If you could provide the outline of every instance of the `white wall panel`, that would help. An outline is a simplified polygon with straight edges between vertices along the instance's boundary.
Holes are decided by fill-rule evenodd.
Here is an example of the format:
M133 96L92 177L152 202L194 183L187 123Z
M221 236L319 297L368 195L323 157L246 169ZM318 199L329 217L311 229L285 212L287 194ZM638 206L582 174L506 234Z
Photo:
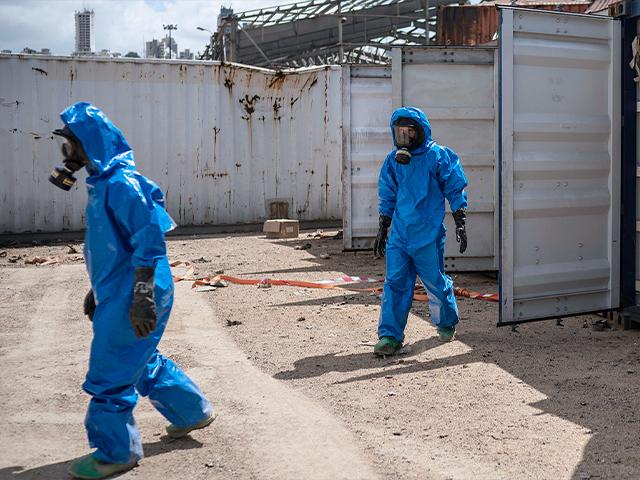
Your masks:
M207 62L174 62L147 60L108 60L8 55L0 55L0 153L5 174L0 179L0 233L12 232L77 230L82 228L86 195L82 173L76 187L68 194L57 189L47 181L51 168L62 159L50 131L60 126L58 113L73 102L86 100L100 107L122 130L133 149L139 170L160 185L167 197L168 210L179 225L216 225L260 222L266 218L269 199L281 199L289 202L289 217L303 220L339 219L341 215L341 120L340 69L335 67L285 73Z
M619 255L620 169L619 24L607 18L512 9L504 9L502 13L501 52L501 106L502 110L501 159L502 256L501 261L501 323L508 323L616 308L619 301Z

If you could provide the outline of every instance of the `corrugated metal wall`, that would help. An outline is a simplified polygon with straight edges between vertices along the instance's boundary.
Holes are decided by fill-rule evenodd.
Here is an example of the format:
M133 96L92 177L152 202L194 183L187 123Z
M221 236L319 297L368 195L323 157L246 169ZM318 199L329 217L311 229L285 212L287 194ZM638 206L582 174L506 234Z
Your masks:
M515 6L513 1L496 1L492 4L440 6L437 11L436 30L436 44L447 46L471 46L486 45L492 43L496 44L495 38L499 25L499 17L496 5L498 4ZM515 2L515 5L534 9L549 10L571 13L583 13L589 6L588 2L563 3L561 0L556 2Z
M122 129L133 148L139 170L160 185L167 196L167 208L179 225L218 225L260 222L268 216L269 201L277 199L289 202L289 217L304 220L340 219L341 215L341 70L336 67L302 71L286 74L208 62L175 62L144 60L90 60L66 58L0 55L0 148L4 173L0 178L0 233L12 232L77 230L83 228L86 193L83 180L69 193L60 191L47 181L51 168L62 159L50 131L60 126L58 112L75 101L86 100L98 105Z
M344 128L343 153L343 173L344 211L343 215L344 237L344 248L349 249L358 249L371 248L378 230L379 217L377 192L379 171L386 156L393 147L390 133L389 122L392 112L392 80L390 67L366 65L343 66L343 124Z

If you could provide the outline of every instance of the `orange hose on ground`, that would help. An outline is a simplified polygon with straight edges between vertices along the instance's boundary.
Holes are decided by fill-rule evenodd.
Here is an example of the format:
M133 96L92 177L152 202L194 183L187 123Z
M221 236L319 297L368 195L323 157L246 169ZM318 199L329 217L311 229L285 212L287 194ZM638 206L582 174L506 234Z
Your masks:
M257 286L261 284L272 286L292 286L305 288L322 289L344 289L353 291L381 293L383 289L379 287L373 288L359 288L349 287L344 284L332 284L312 282L298 280L264 279L245 279L224 275L218 275L214 277L205 277L194 281L192 287L210 285L215 282L222 280L241 285L253 285ZM479 300L483 300L493 302L499 302L498 294L484 294L459 287L454 287L454 293L456 296ZM428 301L428 296L420 285L414 293L414 300L424 302ZM176 282L182 279L177 277Z

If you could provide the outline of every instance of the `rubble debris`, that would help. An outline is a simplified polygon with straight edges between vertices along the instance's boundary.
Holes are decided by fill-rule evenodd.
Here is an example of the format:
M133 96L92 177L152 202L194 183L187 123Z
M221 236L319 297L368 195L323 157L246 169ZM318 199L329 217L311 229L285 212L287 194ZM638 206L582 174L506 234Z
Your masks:
M303 316L299 317L297 319L298 322L302 322L306 321L306 318Z
M329 259L332 257L329 254L325 253L321 254L319 256L320 259Z
M243 322L241 321L235 320L231 320L227 319L226 322L227 322L227 326L235 326L242 325Z
M199 257L201 258L193 259L192 262L195 263L208 263L212 261L203 257Z
M323 239L333 239L335 240L343 238L343 230L339 230L330 232L325 232L320 229L315 232L307 235L308 238Z
M202 286L200 286L195 288L195 291L198 292L204 292L213 291L217 290L217 287L206 285Z
M56 256L54 257L40 257L36 256L34 257L25 259L25 264L34 265L43 265L43 266L56 264L60 262L60 258Z
M0 251L0 258L8 257L6 256L8 255L7 251Z
M23 257L20 255L16 255L18 256L12 256L8 258L8 262L11 263L17 263Z
M592 330L595 331L601 332L611 328L611 327L605 318L600 320L597 320L593 322L592 323Z
M172 269L172 273L174 282L178 282L184 280L195 280L195 269L190 262L175 261L170 263Z
M294 247L294 250L308 250L312 248L312 245L309 243L303 243L305 244L298 245Z
M257 285L258 288L271 288L272 286L270 279L266 278L261 280L260 280Z
M67 245L68 250L67 251L66 253L69 254L76 254L81 253L72 245Z

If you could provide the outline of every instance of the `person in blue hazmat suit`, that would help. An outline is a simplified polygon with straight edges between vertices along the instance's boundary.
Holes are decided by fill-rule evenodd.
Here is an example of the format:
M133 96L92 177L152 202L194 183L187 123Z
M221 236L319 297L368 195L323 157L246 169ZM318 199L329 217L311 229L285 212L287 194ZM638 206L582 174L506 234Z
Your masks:
M391 355L401 350L408 316L413 299L416 275L420 277L428 294L431 317L441 341L452 341L459 318L452 281L444 272L445 228L444 224L445 198L449 202L456 226L456 236L462 254L467 248L467 240L465 225L467 201L465 190L467 181L458 157L451 149L436 144L431 137L431 128L426 116L419 108L403 107L393 112L390 125L395 148L386 158L379 174L379 229L374 246L374 254L386 257L386 273L378 331L379 341L373 349L376 355Z
M96 451L72 462L69 473L78 479L99 479L133 468L143 456L141 437L132 414L139 395L148 396L155 408L170 422L167 432L170 437L181 437L193 430L209 425L215 417L212 407L196 384L183 373L177 365L158 351L157 347L167 324L173 301L173 282L166 251L164 234L176 226L165 209L163 195L159 188L136 170L133 152L120 130L96 106L80 101L60 113L64 128L53 131L62 141L63 164L52 171L50 182L68 191L76 180L73 173L83 168L87 171L88 202L86 210L85 258L92 288L85 298L84 311L92 320L93 333L88 372L82 388L92 396L85 421L90 446Z

